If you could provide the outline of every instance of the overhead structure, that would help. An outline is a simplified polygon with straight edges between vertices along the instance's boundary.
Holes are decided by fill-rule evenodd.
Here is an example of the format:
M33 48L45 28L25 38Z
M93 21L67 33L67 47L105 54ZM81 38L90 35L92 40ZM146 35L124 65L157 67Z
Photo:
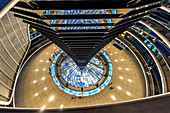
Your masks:
M31 1L27 3L25 2L18 2L15 7L10 10L14 12L16 17L22 18L25 23L29 24L33 27L39 32L61 48L70 56L81 69L83 69L93 56L106 45L117 36L126 30L130 27L136 22L142 20L143 17L150 14L156 8L161 6L161 0L132 0L134 1L126 0L113 0L97 1L93 1L75 1L77 2L71 1ZM128 12L123 12L121 11L117 13L114 12L115 9L120 10L120 8L127 8L132 10ZM115 19L119 20L114 22ZM62 13L57 13L57 11L60 12ZM76 28L79 27L79 29ZM50 24L49 22L50 19Z

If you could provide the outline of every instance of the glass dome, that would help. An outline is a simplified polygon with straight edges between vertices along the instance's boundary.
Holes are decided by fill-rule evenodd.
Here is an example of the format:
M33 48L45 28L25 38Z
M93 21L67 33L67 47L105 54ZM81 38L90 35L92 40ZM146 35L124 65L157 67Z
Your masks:
M104 65L101 59L96 55L93 57L83 70L81 70L73 60L68 55L64 57L60 66L60 70L62 78L69 84L75 87L82 88L88 87L93 85L97 83L102 77L104 73Z

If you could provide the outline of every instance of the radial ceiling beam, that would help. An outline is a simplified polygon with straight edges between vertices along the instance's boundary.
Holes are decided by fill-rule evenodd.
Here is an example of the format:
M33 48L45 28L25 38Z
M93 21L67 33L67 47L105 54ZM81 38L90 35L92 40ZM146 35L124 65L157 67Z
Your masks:
M46 26L50 26L49 27L51 26L47 23L43 21L32 19L34 18L26 17L25 15L15 14L13 15L15 16L22 19L30 21L41 24Z
M15 5L16 6L29 9L36 10L67 10L78 9L76 10L80 9L82 10L83 9L112 9L123 8L127 8L127 3L131 0L86 0L82 1L78 0L74 1L62 1L58 0L60 1L34 1L28 2L34 7L30 7L29 4L23 3L25 2L20 2ZM141 0L141 1L134 5L132 5L130 4L128 8L132 8L148 4L154 2L159 1L161 0Z
M44 17L39 15L39 14L32 12L20 9L15 8L11 8L13 9L10 9L10 11L20 14L26 15L34 18L43 19Z
M99 19L114 18L119 18L121 17L119 16L123 14L85 14L86 15L82 14L84 15L80 14L82 15L44 15L42 16L46 17L41 19L47 20L51 20L56 19L54 20L59 19Z
M124 17L128 17L121 20L115 24L111 23L106 23L84 24L51 24L51 26L43 22L43 20L60 19L94 19L119 18L120 20L122 14L97 14L65 15L38 15L35 13L29 11L18 9L12 9L14 13L15 11L19 16L20 14L20 18L23 18L25 22L33 26L40 32L48 38L55 43L69 55L75 61L78 66L85 66L96 53L111 41L113 38L126 30L136 22L143 18L144 16L149 15L151 11L145 12L143 11L148 10L147 8L136 11L134 11L126 15L124 15ZM69 6L71 8L78 8L83 9L83 7L87 7L86 8L90 6L91 2L89 0L88 5L82 4L83 3L87 2L87 1L81 1L80 5L80 1L71 1L72 5L70 4L65 4L69 2L67 1L57 1L57 3L64 3L65 5L61 4L56 4L55 5L56 1L39 1L31 2L33 1L29 2L29 3L33 9L38 10L40 10L44 8L54 8L58 7L69 10ZM108 29L87 30L81 29L83 30L55 30L50 27L65 27L84 26L93 26L91 25L100 26L113 26L114 24L114 27L108 30ZM105 2L109 3L118 2L122 5L126 5L129 0L105 0L100 3L102 3L101 7ZM142 3L149 3L153 1L155 2L157 0L146 0L142 0L142 2L140 0L136 2L135 1L135 5ZM95 4L100 2L100 0L96 0L93 5L93 10L94 8L99 6ZM120 4L110 4L110 6L118 5ZM21 17L21 15L25 15L27 17ZM78 5L73 5L75 3ZM105 8L101 8L99 9L103 9ZM130 17L126 16L130 15ZM108 5L107 8L109 8ZM55 4L50 4L53 3Z
M129 12L125 14L121 15L122 18L136 14L149 10L154 9L152 8L156 8L160 6L161 6L161 2L160 1L158 2L153 3L155 4L150 4L143 7L139 7L134 9L135 10L132 10Z
M88 59L86 63L87 64L94 55L106 45L113 39L120 34L126 30L136 22L142 19L142 17L151 13L151 11L147 11L149 12L145 12L140 14L134 15L130 18L126 18L122 21L118 22L115 27L113 27L103 40L99 43L97 47L93 49L93 50L89 55L87 59ZM129 21L126 20L128 19Z
M138 14L132 16L127 18L125 18L116 23L115 22L115 26L123 24L128 23L133 20L135 20L135 19L144 17L145 15L149 15L152 11L150 9L149 11Z

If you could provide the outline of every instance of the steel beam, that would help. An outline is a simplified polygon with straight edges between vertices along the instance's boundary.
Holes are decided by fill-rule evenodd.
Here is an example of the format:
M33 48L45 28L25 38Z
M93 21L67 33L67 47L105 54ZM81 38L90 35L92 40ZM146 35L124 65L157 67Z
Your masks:
M32 17L42 19L45 17L39 15L39 14L32 12L20 9L15 8L11 8L13 9L10 9L10 11L20 14L21 14Z
M29 6L30 5L23 3L25 2L20 2L16 4L16 6L29 9L36 10L67 10L78 9L76 10L80 9L82 10L83 9L112 9L123 8L127 8L127 4L130 0L94 0L88 1L90 0L85 1L85 0L83 1L34 1L35 5L34 4L30 4L35 7L33 8ZM148 4L154 2L159 1L161 0L141 0L139 3L133 6L134 5L130 5L128 8L132 8Z
M152 8L156 8L160 6L161 6L161 2L157 2L157 3L153 5L151 4L148 5L144 7L140 7L133 10L125 14L121 15L122 18L136 14L149 10L154 9Z

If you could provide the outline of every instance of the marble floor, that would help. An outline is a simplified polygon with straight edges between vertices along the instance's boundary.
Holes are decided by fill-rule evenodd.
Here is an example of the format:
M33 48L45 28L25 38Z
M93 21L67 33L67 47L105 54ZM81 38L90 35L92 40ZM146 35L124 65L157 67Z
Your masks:
M67 94L58 88L58 87L54 82L49 72L48 68L51 62L47 59L52 58L52 54L60 49L54 44L51 44L45 47L32 56L27 63L23 69L19 77L16 89L15 95L15 99L16 107L39 108L64 108L84 106L107 104L129 100L145 97L146 93L145 82L143 74L139 64L133 55L129 51L123 50L119 50L110 43L106 46L102 50L107 52L110 56L111 61L113 66L113 75L111 81L113 83L114 89L110 89L110 86L108 86L103 90L97 94L79 99L77 96L73 101L71 95Z

